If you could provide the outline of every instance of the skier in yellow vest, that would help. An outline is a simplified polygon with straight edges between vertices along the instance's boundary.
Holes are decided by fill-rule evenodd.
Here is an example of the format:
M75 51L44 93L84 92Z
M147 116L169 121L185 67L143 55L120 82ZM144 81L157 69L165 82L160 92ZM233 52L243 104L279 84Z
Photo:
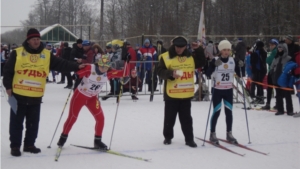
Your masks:
M159 77L165 80L164 87L164 96L165 106L164 115L165 113L164 121L164 125L163 134L165 138L164 143L165 145L169 145L174 136L173 132L173 128L175 124L177 113L179 114L179 118L181 125L182 130L185 137L185 141L187 146L193 147L197 147L197 145L194 141L193 128L193 122L191 114L191 100L194 95L194 71L196 68L200 68L204 66L206 62L206 60L203 48L196 43L192 43L192 47L194 50L193 54L188 51L187 46L187 40L183 37L179 36L172 40L172 45L167 52L162 54L159 64L157 68L158 73Z
M15 98L17 102L17 106L16 113L11 107L10 114L10 127L9 125L11 156L21 156L20 148L22 143L23 122L26 117L26 127L23 151L33 153L40 153L41 151L39 148L35 147L35 143L38 133L40 113L41 104L45 89L47 75L49 74L49 69L62 72L76 71L86 66L84 64L80 65L56 57L51 54L49 50L45 49L42 42L40 40L40 34L38 30L32 28L27 31L27 37L22 46L13 50L5 67L4 68L4 74L3 83L9 98Z

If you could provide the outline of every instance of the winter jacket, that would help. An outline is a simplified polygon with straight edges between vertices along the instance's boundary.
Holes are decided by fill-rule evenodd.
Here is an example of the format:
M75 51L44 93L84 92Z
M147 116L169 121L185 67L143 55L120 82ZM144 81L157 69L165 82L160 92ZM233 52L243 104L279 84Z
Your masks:
M140 61L157 61L157 55L156 51L154 47L152 47L152 45L147 46L149 47L143 46L138 52L137 59ZM142 64L142 68L145 64L145 70L151 70L152 68L152 63L150 62L146 62L148 63ZM136 65L139 66L139 64Z
M288 87L292 88L295 80L295 78L292 73L293 69L296 69L294 68L298 67L297 63L293 62L294 61L290 61L286 63L283 70L282 74L280 76L277 81L278 85L282 87Z
M278 85L277 80L280 76L286 63L292 59L290 58L292 57L288 56L288 49L286 44L284 42L283 44L278 44L283 48L283 52L282 56L281 54L277 52L277 54L271 65L270 72L270 73L272 77L273 84Z
M266 59L266 63L267 63L269 67L268 66L268 71L269 73L270 69L272 63L274 59L277 54L277 47L275 47L271 52L271 53Z
M295 61L295 57L297 52L300 51L300 47L293 42L295 41L292 41L292 43L287 45L288 49L288 54L291 58L292 56L292 60Z
M256 51L252 53L251 54L250 60L252 71L253 74L257 72L262 72L260 73L265 74L267 73L266 64L267 53L266 52L263 48L259 48L261 49L256 49Z
M15 50L13 50L9 58L9 59L4 68L4 74L3 83L6 89L12 89L13 80L15 72L15 66L17 54ZM50 56L50 70L55 70L61 72L67 72L76 71L79 69L77 64L72 62L69 62L63 59L56 57L52 54ZM18 103L30 105L36 104L40 104L42 100L42 97L31 97L23 96L13 93L13 94L18 102ZM40 45L38 49L34 49L30 48L27 42L28 41L23 41L23 46L26 51L27 52L31 54L39 54L43 51L44 47L42 43L40 43Z
M135 50L131 47L132 46L128 47L128 50L127 50L131 57L130 61L138 61L137 60L137 58ZM132 63L130 63L130 70L135 69L136 63L136 62Z
M297 63L298 67L294 69L294 72L293 73L296 79L295 78L296 84L300 84L300 50L298 53L297 51L295 58L295 62Z
M68 47L64 48L62 51L61 58L69 61L73 61L71 59L71 54L72 48Z
M251 58L250 59L251 55L249 54L248 54L245 59L246 72L247 72L248 77L252 78L250 77L252 77L252 73L250 60Z
M247 50L246 49L247 47L245 43L241 41L242 42L238 42L235 48L235 60L240 61L238 60L244 61L245 59L246 54Z
M74 43L73 46L70 57L70 60L75 61L78 59L82 59L83 57L84 52L83 49L78 47L76 43Z

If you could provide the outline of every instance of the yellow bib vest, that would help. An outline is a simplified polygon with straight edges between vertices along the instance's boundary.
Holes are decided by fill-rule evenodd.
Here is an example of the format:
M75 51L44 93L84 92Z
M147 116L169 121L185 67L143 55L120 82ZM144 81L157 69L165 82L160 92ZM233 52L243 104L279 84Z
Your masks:
M195 65L194 60L192 56L186 57L187 56L181 57L177 56L171 59L169 58L169 54L170 53L166 52L165 53L161 55L161 56L164 61L166 68L170 70L182 70L183 72L183 76L174 80L169 80L168 78L166 85L166 92L169 97L174 98L180 98L180 99L193 97L194 95L194 75Z
M49 51L45 49L39 54L31 54L27 52L24 48L25 47L21 47L14 50L16 50L16 58L15 69L14 67L15 72L13 80L13 92L19 95L31 97L42 97L44 93L45 90L46 78L49 72L50 62L50 51Z

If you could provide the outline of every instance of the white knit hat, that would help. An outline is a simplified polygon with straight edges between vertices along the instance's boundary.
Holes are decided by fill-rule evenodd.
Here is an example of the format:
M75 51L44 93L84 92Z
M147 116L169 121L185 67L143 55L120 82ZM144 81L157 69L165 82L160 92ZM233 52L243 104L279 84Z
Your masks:
M219 43L218 47L219 51L220 51L224 49L231 49L232 47L231 43L227 40L223 40Z

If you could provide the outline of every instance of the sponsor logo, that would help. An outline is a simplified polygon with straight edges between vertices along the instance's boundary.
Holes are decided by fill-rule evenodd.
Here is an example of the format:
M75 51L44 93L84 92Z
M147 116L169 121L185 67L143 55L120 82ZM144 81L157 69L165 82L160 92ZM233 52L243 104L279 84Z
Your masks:
M92 72L92 75L96 75L96 73L94 72Z
M232 60L231 62L230 60L229 64L233 64Z
M41 53L40 58L45 59L45 55L43 53L42 55Z
M224 69L228 69L228 64L224 64Z
M96 79L97 81L101 81L101 77L99 75Z
M23 51L22 54L22 56L26 56L26 52Z

